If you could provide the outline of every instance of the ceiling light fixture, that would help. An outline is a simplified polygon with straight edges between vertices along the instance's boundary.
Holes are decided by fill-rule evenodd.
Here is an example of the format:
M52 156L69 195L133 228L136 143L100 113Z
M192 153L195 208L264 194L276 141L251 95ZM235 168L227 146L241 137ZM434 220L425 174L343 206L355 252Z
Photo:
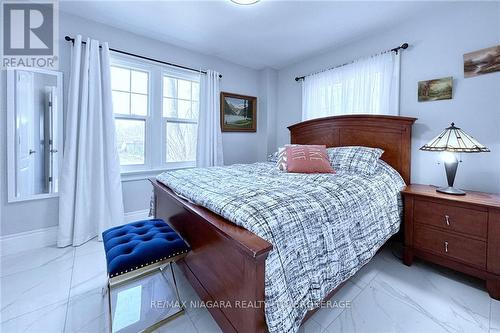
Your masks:
M241 5L251 5L256 3L260 1L261 0L230 0L234 3Z

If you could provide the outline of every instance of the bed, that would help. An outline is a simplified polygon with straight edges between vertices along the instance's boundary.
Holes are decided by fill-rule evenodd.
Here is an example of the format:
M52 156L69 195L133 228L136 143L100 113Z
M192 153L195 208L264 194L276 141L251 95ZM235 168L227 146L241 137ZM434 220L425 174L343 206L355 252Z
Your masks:
M320 284L305 293L300 293L301 283L291 281L295 271L308 268L317 271L326 265L310 267L306 263L314 260L305 258L303 253L294 258L289 258L293 251L285 250L287 242L270 236L270 232L262 232L266 225L253 228L260 220L268 220L262 215L258 215L259 209L248 213L248 218L231 216L234 208L221 203L225 201L224 191L211 203L207 201L208 196L202 194L210 189L209 183L203 190L195 191L187 185L181 186L190 182L189 173L178 172L168 180L176 192L158 180L152 178L155 194L155 215L166 220L190 243L193 250L179 265L203 301L211 302L210 312L224 332L271 332L294 331L298 327L297 318L305 321L314 311L313 306L306 314L301 307L301 313L291 313L289 318L281 310L282 324L269 303L264 306L264 301L273 291L269 284L269 274L277 274L273 279L279 287L286 282L298 292L282 299L303 296L307 300L329 299L355 270L344 262L346 271L336 280ZM303 122L289 127L292 143L307 144L323 144L329 147L357 145L382 148L385 152L382 158L391 168L386 168L398 172L407 184L410 180L410 149L411 127L415 118L383 116L356 115L324 118ZM268 163L228 168L228 172L243 179L246 175L262 175L261 189L265 190L267 184L277 184L283 181L282 175L274 174ZM293 188L307 187L311 193L318 187L316 195L325 195L333 189L328 187L329 181L320 177L331 177L347 181L347 177L336 177L329 175L313 175L292 180L298 182ZM278 260L287 262L282 267L293 267L283 277L276 273L272 263ZM225 181L228 187L223 190L245 193L242 186ZM379 238L369 246L376 250L386 238ZM394 223L388 223L386 236L394 232ZM221 172L214 169L211 178L223 177ZM250 221L253 215L257 216L252 224L245 225L246 220ZM306 240L317 233L303 233ZM264 239L271 240L276 245L273 252L273 245ZM247 203L242 202L243 207L253 207ZM368 253L365 259L369 260L373 253ZM354 178L350 182L355 183L360 181ZM257 178L246 180L251 183ZM395 213L391 211L392 221ZM308 228L315 227L313 222Z

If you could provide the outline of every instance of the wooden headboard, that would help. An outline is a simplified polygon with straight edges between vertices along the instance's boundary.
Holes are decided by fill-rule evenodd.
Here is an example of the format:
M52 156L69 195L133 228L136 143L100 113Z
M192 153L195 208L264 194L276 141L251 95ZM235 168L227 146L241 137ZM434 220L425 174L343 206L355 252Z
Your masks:
M411 153L411 128L416 118L393 116L365 115L346 115L321 118L306 121L289 126L292 144L320 144L328 147L347 146L354 146L352 145L382 148L385 151L381 158L385 161L400 173L406 183L410 185Z

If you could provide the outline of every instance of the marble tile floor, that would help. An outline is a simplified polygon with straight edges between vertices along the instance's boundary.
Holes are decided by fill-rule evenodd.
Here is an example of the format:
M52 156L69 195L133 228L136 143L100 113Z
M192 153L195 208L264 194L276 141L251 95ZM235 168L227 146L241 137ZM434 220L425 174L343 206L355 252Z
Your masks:
M321 309L299 328L301 333L358 332L481 332L500 333L500 302L489 298L481 281L446 269L418 261L411 267L406 267L390 253L389 249L384 249L368 264L350 280L344 286L333 298L334 304L345 304L349 300L350 306ZM59 249L52 247L1 257L0 271L1 333L19 332L84 332L95 333L108 331L107 300L102 294L102 288L106 283L105 259L102 244L96 241L91 241L79 247ZM208 333L221 331L206 309L188 309L186 313L162 327L157 332ZM182 300L198 300L197 295L180 272L176 270Z

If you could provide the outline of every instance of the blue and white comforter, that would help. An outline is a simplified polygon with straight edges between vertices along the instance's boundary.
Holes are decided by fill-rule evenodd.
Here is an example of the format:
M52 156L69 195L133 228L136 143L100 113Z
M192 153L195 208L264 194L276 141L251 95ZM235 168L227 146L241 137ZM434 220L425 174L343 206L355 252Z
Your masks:
M326 295L367 263L388 238L399 230L402 209L400 191L405 184L398 173L384 162L379 160L376 174L368 175L339 172L335 174L298 174L281 172L271 163L262 163L169 171L156 177L175 192L241 226L270 242L274 247L266 261L265 275L266 319L270 333L296 332L307 311L319 304Z

